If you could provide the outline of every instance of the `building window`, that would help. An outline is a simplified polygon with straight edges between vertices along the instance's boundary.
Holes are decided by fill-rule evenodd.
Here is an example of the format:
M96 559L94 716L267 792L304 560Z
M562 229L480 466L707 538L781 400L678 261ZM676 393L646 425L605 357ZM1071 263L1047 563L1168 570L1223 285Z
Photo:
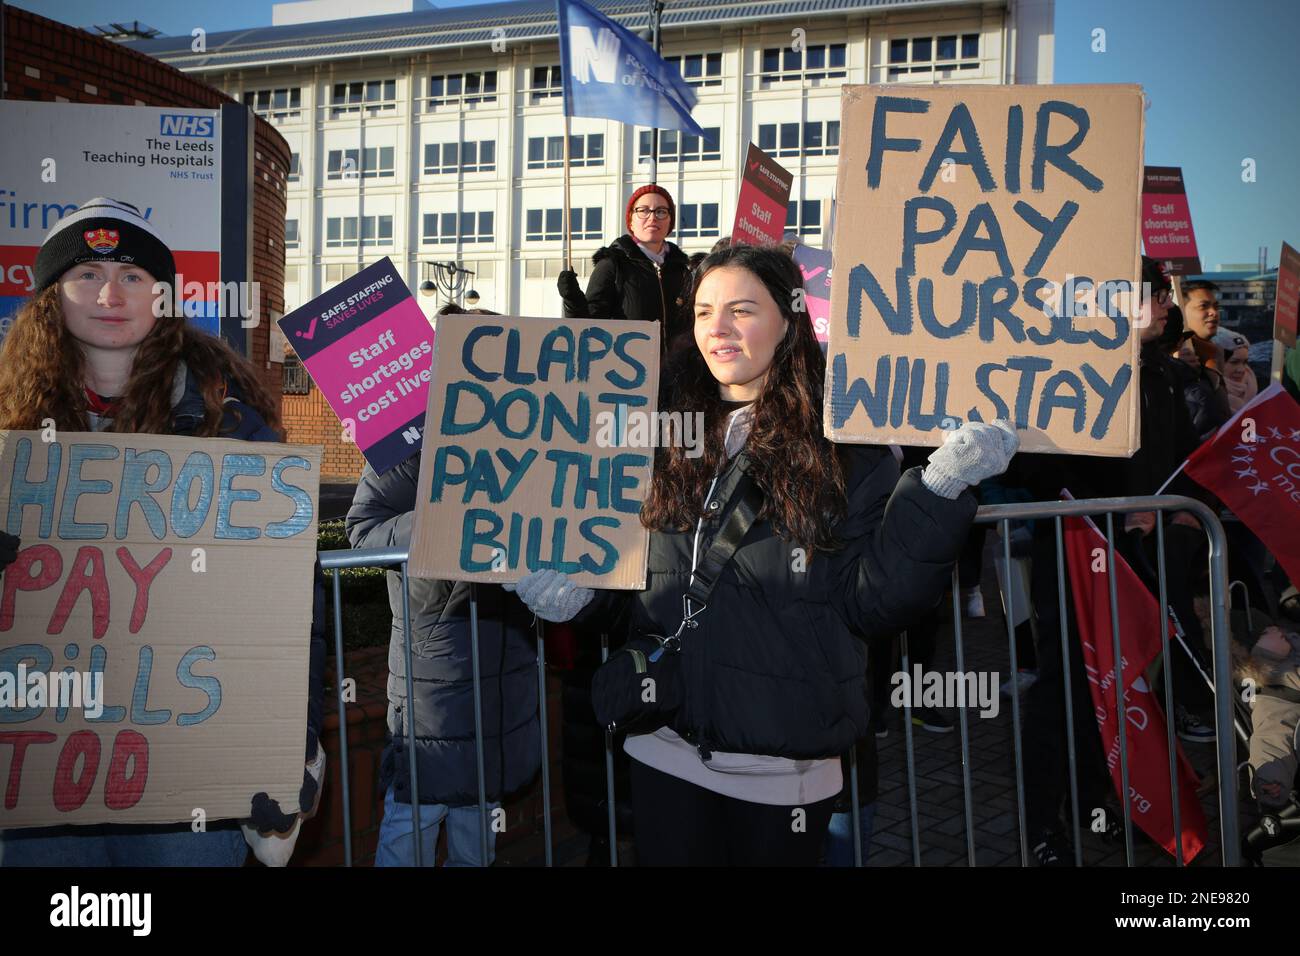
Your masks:
M829 79L842 79L846 77L846 43L808 45L802 50L796 50L791 47L781 48L768 48L763 50L760 80L764 85L785 80L810 81Z
M949 77L960 71L978 70L980 66L979 46L980 36L977 32L958 35L924 36L891 39L889 44L888 77L893 80L913 73L938 74L942 77Z
M495 140L485 140L456 143L430 143L425 145L424 158L424 174L429 175L450 173L491 172L495 170Z
M358 81L335 83L332 88L330 119L336 119L350 113L359 113L363 108L367 115L373 116L383 112L396 110L396 79Z
M433 111L440 107L460 108L464 106L497 102L497 70L490 71L435 75L430 77L428 96L426 100L426 111Z
M361 270L362 266L355 263L327 263L325 267L325 285L330 286L335 285L354 275Z
M287 178L288 182L298 182L300 179L300 152L292 152L291 157L290 166Z
M311 378L298 356L291 351L287 351L283 358L282 375L282 393L286 395L305 395L310 393L311 385Z
M714 237L719 236L719 203L704 203L702 204L681 204L677 206L677 226L676 233L679 238Z
M701 87L722 86L721 76L722 56L720 52L703 54L694 54L666 57L665 61L678 69L689 85L697 88Z
M721 159L720 144L720 127L706 127L704 139L695 134L672 130L661 130L659 140L659 161L665 163L711 160ZM651 131L641 131L639 138L639 153L641 161L648 161L651 151Z
M495 260L488 260L464 260L459 265L473 273L470 283L494 279L495 273Z
M493 233L494 211L481 211L477 212L460 212L460 236L462 243L493 242Z
M798 200L788 202L787 217L785 232L795 233L803 237L813 237L821 235L821 200Z
M422 241L427 244L455 244L457 236L457 213L425 213L423 217Z
M534 67L531 72L529 89L530 93L530 103L535 104L547 98L562 96L562 69L560 65Z
M563 168L563 135L544 137L529 137L527 145L526 169ZM594 133L570 135L570 159L568 164L572 167L599 166L604 164L604 134Z
M357 245L359 237L361 246L388 245L392 244L392 216L360 216L360 236L358 236L358 217L331 217L326 220L326 247L341 247Z
M797 122L774 124L760 124L758 132L758 146L770 155L778 157L838 155L840 121L814 121L801 124Z
M525 220L525 239L529 241L558 240L562 238L562 211L559 207L550 209L531 209L526 211Z
M422 242L426 244L455 244L458 240L463 243L488 242L494 241L494 211L480 211L479 212L443 213L427 213L423 215Z
M294 285L298 283L299 279L299 267L295 264L286 264L284 271L284 283L287 285Z
M301 87L256 90L244 92L242 101L259 115L273 121L279 121L299 118L301 114Z
M345 180L363 178L388 178L394 176L394 147L368 147L363 149L348 149L330 150L328 154L327 171L327 180Z
M285 219L285 249L296 249L299 245L299 232L298 227L299 223L297 219Z
M598 207L570 208L570 224L571 236L573 240L588 239L600 239L602 235L602 208Z
M546 241L559 240L563 238L562 208L528 209L525 216L525 239L529 241ZM570 209L570 227L572 239L600 239L602 227L602 207L592 207L580 208L575 207Z

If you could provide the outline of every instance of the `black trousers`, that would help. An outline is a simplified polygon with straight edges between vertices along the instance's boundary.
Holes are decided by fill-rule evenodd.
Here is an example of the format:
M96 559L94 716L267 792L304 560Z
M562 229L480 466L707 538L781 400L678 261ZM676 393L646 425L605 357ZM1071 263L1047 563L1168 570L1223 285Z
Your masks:
M759 804L723 796L657 770L634 759L630 761L633 811L638 864L648 866L815 866L820 862L835 797L802 807Z

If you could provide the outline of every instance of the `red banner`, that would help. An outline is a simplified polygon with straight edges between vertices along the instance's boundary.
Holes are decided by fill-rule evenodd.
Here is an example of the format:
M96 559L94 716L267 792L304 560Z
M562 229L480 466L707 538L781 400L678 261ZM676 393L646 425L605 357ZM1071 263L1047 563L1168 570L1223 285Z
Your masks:
M1160 261L1169 275L1199 275L1202 270L1197 250L1188 201L1180 168L1146 166L1144 174L1141 228L1144 248L1147 255Z
M1217 496L1261 540L1294 581L1300 580L1300 408L1279 383L1273 383L1246 405L1222 427L1213 439L1204 443L1189 458L1185 466L1187 475Z
M1132 821L1172 855L1175 851L1166 718L1152 689L1146 681L1145 671L1162 649L1157 627L1162 617L1156 600L1117 553L1115 559L1117 618L1119 625L1129 778L1129 798ZM1114 642L1111 620L1106 540L1094 524L1084 519L1065 519L1065 547L1077 621L1091 696L1108 766L1118 794L1122 789L1119 731L1116 713ZM1206 819L1196 795L1197 777L1179 747L1178 752L1179 798L1182 830L1181 841L1185 861L1191 861L1204 846L1208 836ZM1173 624L1163 617L1173 641Z
M1291 348L1296 346L1298 314L1300 314L1300 253L1283 241L1278 272L1275 305L1274 339L1283 343L1284 347Z
M733 244L774 245L783 241L792 182L791 174L755 145L750 142L744 168L731 240Z

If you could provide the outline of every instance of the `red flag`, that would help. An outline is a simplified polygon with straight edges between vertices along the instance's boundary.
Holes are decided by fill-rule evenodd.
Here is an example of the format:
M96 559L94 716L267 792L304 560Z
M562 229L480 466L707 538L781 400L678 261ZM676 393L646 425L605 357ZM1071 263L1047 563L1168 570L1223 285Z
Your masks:
M1117 619L1119 623L1129 769L1130 812L1133 822L1170 853L1175 854L1169 760L1165 717L1144 673L1162 649L1158 626L1162 616L1156 600L1118 553L1115 557ZM1114 644L1111 622L1106 540L1092 522L1077 518L1065 519L1065 549L1074 598L1075 612L1097 723L1117 794L1122 790L1119 731L1116 715ZM1205 845L1208 835L1206 819L1196 794L1197 777L1179 746L1178 766L1183 856L1190 862ZM1163 616L1172 641L1174 630L1167 616Z
M1189 458L1184 469L1191 478L1217 496L1267 547L1294 581L1300 580L1300 408L1279 383L1273 383L1248 403L1221 428L1214 438L1197 449Z

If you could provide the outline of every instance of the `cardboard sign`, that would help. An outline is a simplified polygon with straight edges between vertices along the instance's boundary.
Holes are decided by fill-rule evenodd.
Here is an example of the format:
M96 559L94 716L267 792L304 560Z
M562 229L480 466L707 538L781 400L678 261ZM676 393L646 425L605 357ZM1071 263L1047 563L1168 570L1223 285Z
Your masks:
M1130 317L1139 313L1138 217L1143 145L1142 93L1137 86L982 86L903 88L894 85L843 87L837 206L825 412L826 432L834 441L933 446L962 421L1010 418L1021 431L1021 451L1127 456L1138 447L1136 368L1138 337Z
M1202 269L1197 250L1181 168L1146 166L1144 172L1144 182L1142 200L1142 237L1146 255L1163 262L1166 275L1199 275Z
M0 584L0 828L89 823L162 823L248 817L253 795L263 790L283 807L295 806L303 775L320 447L165 436L63 433L48 443L41 432L0 432L0 521L23 542Z
M1297 330L1297 320L1300 315L1300 253L1283 241L1278 270L1275 304L1274 339L1282 343L1285 348L1292 348L1296 346Z
M434 331L387 256L281 319L279 324L317 386L374 470L380 475L419 450L428 395Z
M826 342L830 308L830 296L832 281L832 253L801 243L794 247L793 256L803 279L807 311L814 327L814 332L819 342Z
M656 442L662 439L657 404L660 347L658 323L589 321L452 315L440 318L427 420L430 449L422 456L409 568L416 577L501 583L515 582L531 571L554 567L585 586L615 589L644 588L648 535L638 517L648 487Z
M731 242L757 245L779 244L783 237L792 182L791 174L755 145L750 142L737 205L737 210Z

